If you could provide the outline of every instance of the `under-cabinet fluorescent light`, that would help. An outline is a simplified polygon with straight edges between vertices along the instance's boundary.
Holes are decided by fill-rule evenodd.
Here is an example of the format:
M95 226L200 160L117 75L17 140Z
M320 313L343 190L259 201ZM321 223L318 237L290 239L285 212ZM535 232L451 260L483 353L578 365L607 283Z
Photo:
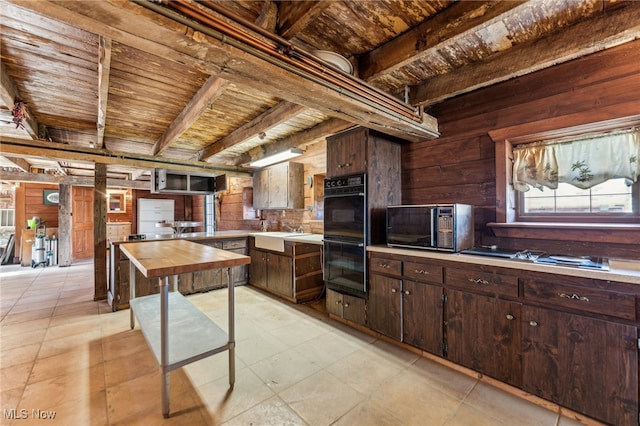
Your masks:
M290 148L290 149L271 155L262 158L249 163L249 166L254 167L263 167L290 159L300 155L304 152L297 148Z

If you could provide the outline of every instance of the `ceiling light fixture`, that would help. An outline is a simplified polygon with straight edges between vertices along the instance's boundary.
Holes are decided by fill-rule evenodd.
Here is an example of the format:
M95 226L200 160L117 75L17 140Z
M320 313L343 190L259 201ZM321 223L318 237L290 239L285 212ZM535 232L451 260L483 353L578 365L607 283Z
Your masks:
M303 154L303 150L296 148L292 148L278 153L263 157L263 158L250 162L248 166L259 168L263 167L291 159Z

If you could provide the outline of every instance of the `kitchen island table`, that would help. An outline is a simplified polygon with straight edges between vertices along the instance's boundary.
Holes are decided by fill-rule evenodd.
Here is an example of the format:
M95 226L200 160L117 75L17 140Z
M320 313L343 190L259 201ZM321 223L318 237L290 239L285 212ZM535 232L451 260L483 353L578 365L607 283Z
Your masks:
M187 364L223 351L229 350L229 383L232 389L235 382L235 351L234 288L230 268L250 263L250 257L184 240L164 240L148 242L144 244L126 243L120 245L120 249L130 260L131 291L130 296L130 325L133 330L137 318L144 335L162 369L162 380L161 387L163 416L169 418L169 372ZM200 271L215 268L226 268L228 284L228 333L226 333L178 292L174 280L174 291L169 292L169 277L184 273ZM135 298L135 267L146 277L159 279L160 293L143 297Z

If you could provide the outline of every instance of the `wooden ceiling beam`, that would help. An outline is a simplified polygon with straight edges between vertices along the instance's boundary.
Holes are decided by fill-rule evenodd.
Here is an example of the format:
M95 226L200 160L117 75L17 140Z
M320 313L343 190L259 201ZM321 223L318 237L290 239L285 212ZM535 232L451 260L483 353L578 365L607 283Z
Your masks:
M272 128L288 120L302 112L306 107L299 105L287 101L283 101L243 125L223 138L215 142L204 149L200 158L204 161L213 156L229 148L238 143L267 132Z
M640 38L640 2L628 2L625 6L606 10L600 15L566 28L560 32L535 41L514 47L503 53L465 67L464 71L437 76L424 83L410 88L410 103L414 105L430 105L458 95L537 71L555 65L628 42Z
M39 140L35 141L6 137L0 137L0 142L4 153L63 160L101 163L147 169L158 168L165 168L176 170L204 172L214 174L225 174L229 176L245 176L250 174L241 168L232 166L217 166L206 162L187 160L176 160L139 154L107 151L81 147Z
M98 101L97 128L97 136L95 146L100 149L104 148L104 136L107 108L110 76L111 56L112 43L111 39L101 36L100 35L98 74Z
M278 17L278 34L282 37L288 40L293 38L302 31L324 10L330 5L331 1L286 1L284 2L279 2Z
M154 145L152 151L152 155L160 155L183 133L190 128L193 123L202 115L208 106L223 94L230 82L218 77L211 76L188 103L185 107Z
M287 101L315 109L322 113L411 141L420 141L437 137L437 121L432 117L415 113L408 116L395 109L405 110L407 106L388 96L383 102L361 97L356 91L369 87L363 82L353 81L354 90L337 87L304 72L289 64L275 52L268 54L257 52L239 40L232 41L229 37L174 12L166 7L146 1L123 2L119 0L105 0L101 2L91 2L91 8L84 2L64 2L17 0L8 1L93 33L99 33L116 41L179 63L187 63L210 75L216 75L252 90L271 94ZM206 8L196 3L188 3L195 8ZM240 32L252 33L238 26ZM389 107L385 102L393 102L395 107ZM170 19L159 14L169 14Z
M387 74L409 64L419 58L428 56L432 52L442 48L442 43L455 38L479 26L500 20L507 14L517 13L518 7L527 1L464 1L456 3L410 30L379 47L363 55L358 58L358 74L364 80L369 80L383 74Z
M236 161L236 165L242 165L266 156L280 152L290 148L302 148L307 145L315 143L331 135L347 129L354 126L354 124L340 119L331 118L309 129L299 132L275 142L262 145L238 157Z
M64 176L34 173L16 172L2 172L2 179L11 182L33 182L55 184L67 184L73 186L94 186L94 177ZM121 179L115 179L107 178L107 187L115 187L145 190L150 190L150 181L133 181Z
M17 157L3 156L4 159L12 164L17 168L23 171L24 172L30 172L31 166L29 162L23 158ZM2 173L4 174L4 170Z
M3 62L0 62L0 100L5 107L10 111L11 111L14 105L14 100L17 98L22 98L19 93L17 87L8 73ZM30 112L29 118L23 121L24 131L33 139L38 139L38 132L39 124ZM8 124L13 126L13 123Z

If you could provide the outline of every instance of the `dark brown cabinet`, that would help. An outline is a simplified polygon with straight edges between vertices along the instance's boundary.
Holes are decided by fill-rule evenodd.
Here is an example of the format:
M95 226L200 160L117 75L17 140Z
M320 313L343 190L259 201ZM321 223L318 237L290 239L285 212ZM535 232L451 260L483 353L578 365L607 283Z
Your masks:
M253 208L257 209L300 209L304 208L304 167L302 163L287 162L264 168L254 172Z
M370 279L369 296L367 304L367 311L368 315L367 320L368 326L375 331L399 341L402 339L401 310L401 302L402 280L397 278L390 277L378 274L371 274Z
M523 305L522 327L523 333L522 348L523 389L529 392L611 424L622 425L638 424L638 333L636 327L564 312Z
M362 325L366 325L366 310L365 299L360 298L353 296L344 294L328 289L326 293L326 304L328 313L356 324Z
M249 270L249 283L295 303L311 300L321 293L323 288L321 257L321 245L284 241L284 253L277 252L255 247L255 239L250 236L250 256L252 261Z
M408 344L438 355L443 355L443 287L404 279L402 294L402 312L403 332L402 341Z
M510 384L517 386L521 386L521 335L520 320L521 304L488 296L454 290L448 290L447 295L446 313L447 359L473 369Z

